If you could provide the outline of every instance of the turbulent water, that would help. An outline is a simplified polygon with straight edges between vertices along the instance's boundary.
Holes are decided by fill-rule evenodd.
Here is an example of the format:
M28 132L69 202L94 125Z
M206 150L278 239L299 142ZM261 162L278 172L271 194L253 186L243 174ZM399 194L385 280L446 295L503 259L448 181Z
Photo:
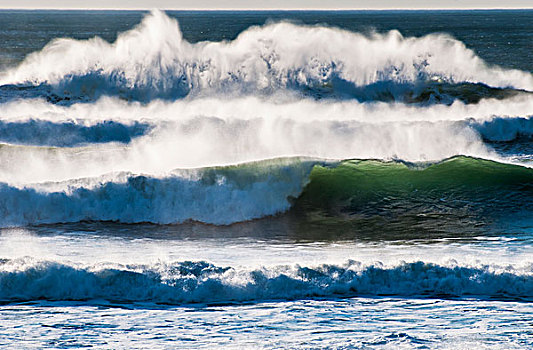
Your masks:
M0 228L0 345L30 348L91 346L105 348L245 347L320 348L530 348L533 344L533 259L533 38L533 11L385 12L146 12L86 12L0 11Z

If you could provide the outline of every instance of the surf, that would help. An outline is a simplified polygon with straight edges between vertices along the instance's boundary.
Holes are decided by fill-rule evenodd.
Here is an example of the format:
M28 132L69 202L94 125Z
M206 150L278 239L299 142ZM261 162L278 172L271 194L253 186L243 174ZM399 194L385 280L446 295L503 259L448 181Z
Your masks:
M194 221L206 224L225 225L281 214L291 210L309 220L316 220L319 214L327 224L329 216L348 222L355 222L365 216L402 215L417 215L426 214L447 216L454 213L468 217L472 215L501 215L527 218L531 213L526 209L533 200L533 169L520 166L467 157L454 157L435 163L409 163L397 161L363 160L332 161L304 158L283 158L230 166L193 169L177 169L164 178L126 173L111 173L100 177L14 186L4 183L0 184L0 225L4 227L86 221L109 221L127 223L177 224Z
M518 301L530 301L532 297L533 278L530 270L523 271L509 267L503 271L497 267L439 265L421 262L405 263L395 266L365 265L353 260L341 265L321 265L312 267L298 266L278 266L249 270L227 266L217 266L204 261L190 261L144 265L79 266L50 261L41 261L29 258L0 260L0 301L4 303L16 303L40 300L59 301L86 301L98 304L106 303L125 304L143 302L172 305L203 304L207 305L323 298L384 297L435 298Z
M450 103L457 99L467 102L475 102L487 97L503 98L523 93L529 94L533 89L533 76L528 72L506 69L488 65L461 42L445 34L430 34L423 37L404 37L397 31L364 35L332 27L299 25L287 22L274 23L248 28L232 41L190 43L184 40L177 21L160 11L153 10L136 27L119 35L114 44L97 37L82 41L65 38L55 39L39 52L32 53L17 67L4 72L0 78L1 92L5 102L18 97L44 96L52 103L92 102L103 96L115 96L126 100L146 103L156 99L172 100L217 95L271 95L281 90L314 97L353 98L359 101L382 101Z

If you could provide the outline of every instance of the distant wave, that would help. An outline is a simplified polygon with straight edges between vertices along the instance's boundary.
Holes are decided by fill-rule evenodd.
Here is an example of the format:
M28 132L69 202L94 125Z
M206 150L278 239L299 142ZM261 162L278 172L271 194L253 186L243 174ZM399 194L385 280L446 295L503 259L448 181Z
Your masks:
M194 44L185 41L175 20L158 11L152 11L138 26L122 34L111 44L98 37L84 41L69 39L55 39L41 51L31 54L18 67L7 72L0 79L0 97L4 102L11 99L42 96L54 103L70 104L74 102L93 101L102 96L115 96L132 101L148 102L154 99L176 100L186 96L225 95L269 95L285 91L291 91L316 98L354 98L360 101L388 101L434 103L450 103L457 99L470 103L486 97L503 98L533 91L533 75L528 72L509 70L487 65L460 41L443 34L433 34L418 38L413 37L405 38L397 31L381 34L364 35L335 28L297 25L284 22L246 29L232 42L202 42Z
M496 117L489 120L481 121L470 121L470 123L474 129L480 133L483 138L488 141L499 142L510 142L520 138L533 138L533 118L527 118L523 117L519 118L506 118Z
M190 133L196 129L218 127L219 129L225 124L230 124L222 119L211 117L196 117L189 121L187 116L178 116L175 121L168 117L156 115L151 119L135 120L113 119L64 119L78 114L80 112L66 109L60 115L42 119L22 117L12 117L6 120L0 120L0 143L16 145L28 145L54 147L78 147L111 142L127 144L138 138L149 135L153 137L174 130L176 137L185 132ZM456 147L460 145L460 135L467 136L471 130L486 142L511 142L516 140L533 138L533 117L501 117L493 116L479 120L468 118L464 120L412 122L404 121L383 123L378 126L375 122L357 121L314 121L315 128L310 128L309 123L296 124L296 122L289 119L284 122L288 126L315 137L314 142L322 142L315 131L321 130L323 134L330 133L335 136L336 141L330 139L330 144L339 143L343 146L347 142L355 143L354 137L359 137L362 144L364 139L370 144L370 134L380 135L380 139L397 139L397 146L405 134L400 131L413 133L413 129L424 129L419 132L439 134L452 139L451 130L456 134ZM256 118L251 120L244 119L234 123L234 128L240 128L242 136L268 121ZM351 141L342 139L349 135L353 136ZM273 111L282 107L273 106ZM212 142L206 139L205 144ZM429 152L426 146L424 152ZM304 149L298 151L304 154ZM41 115L46 117L46 112Z
M48 223L76 222L84 220L132 223L146 222L166 224L196 221L211 224L228 224L255 219L288 211L291 207L307 213L322 210L331 216L362 215L382 215L398 211L395 207L405 211L423 210L420 214L452 214L455 209L473 212L482 204L481 209L495 211L485 214L494 216L498 208L504 208L511 216L516 209L532 207L533 203L533 169L467 157L457 157L434 164L394 162L371 160L333 162L296 158L277 159L232 166L174 171L170 176L160 178L121 173L92 178L53 183L45 183L18 187L0 183L0 227Z
M97 300L118 303L141 302L159 303L176 305L197 303L206 304L277 300L289 300L318 297L335 298L365 296L389 296L435 298L475 298L479 299L529 301L533 300L533 270L522 271L509 267L504 271L495 270L488 266L442 266L424 262L404 263L398 266L386 267L378 265L365 266L357 262L352 261L344 265L322 265L317 267L283 266L246 270L229 267L220 267L204 262L180 262L169 264L160 263L152 265L99 265L83 267L50 261L36 261L30 258L3 260L0 264L0 301L7 303L40 300L75 300L86 301Z
M62 181L99 176L103 174L122 171L156 177L178 168L193 168L237 163L288 156L304 156L339 160L348 158L369 159L400 159L413 162L441 160L456 155L463 155L505 161L507 154L496 150L510 145L493 144L496 142L511 142L522 143L517 153L530 153L532 99L517 97L506 101L485 100L477 104L454 103L450 106L436 105L424 107L384 103L368 105L355 102L297 100L281 101L248 97L232 99L210 98L168 103L157 101L144 105L108 99L89 104L76 104L68 107L53 105L40 100L28 100L0 104L0 158L0 182L23 184L51 181Z
M149 125L138 122L134 122L130 125L126 125L113 121L105 121L96 123L92 125L86 125L82 122L70 121L60 122L56 122L34 119L23 121L0 121L0 142L15 144L63 147L70 147L81 146L87 144L113 142L128 143L134 138L147 134L151 129Z

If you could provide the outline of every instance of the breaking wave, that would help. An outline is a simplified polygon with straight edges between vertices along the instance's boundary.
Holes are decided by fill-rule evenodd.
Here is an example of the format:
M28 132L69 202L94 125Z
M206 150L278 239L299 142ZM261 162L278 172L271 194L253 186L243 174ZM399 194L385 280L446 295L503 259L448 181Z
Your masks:
M220 128L225 124L233 128L240 128L240 134L246 134L258 129L258 125L265 124L266 120L256 118L248 121L246 116L241 116L242 120L231 123L221 118L209 117L191 117L182 115L176 120L171 117L159 117L141 120L114 119L68 119L69 114L74 115L80 112L67 110L56 117L45 119L18 117L0 121L0 143L16 145L26 145L56 147L80 147L103 143L116 142L126 144L131 143L134 139L149 135L153 137L172 130L177 136L185 131L189 133L198 129L216 127ZM366 135L365 139L370 139L369 135L374 134L376 139L396 139L400 140L402 135L395 135L394 130L408 133L418 128L422 134L432 133L451 140L455 133L455 146L458 147L461 134L475 141L476 134L485 142L510 142L521 139L531 139L533 135L533 120L530 116L506 117L491 116L479 119L469 118L465 120L413 121L401 120L380 124L367 121L370 117L352 120L328 120L327 116L323 116L324 121L310 123L316 127L304 122L297 125L297 117L291 115L294 120L271 117L293 129L297 128L302 132L314 137L314 143L321 142L318 132L336 134L336 140L330 140L331 143L340 142L345 150L350 148L348 142L342 143L342 136L359 136ZM272 105L272 112L282 107ZM298 153L306 153L302 148ZM405 152L400 152L401 156L406 156ZM289 110L293 106L287 105ZM373 149L380 149L376 145ZM291 133L295 136L294 129ZM357 142L352 139L351 143Z
M86 220L130 223L149 222L159 224L181 223L191 221L222 225L255 219L288 211L291 207L300 212L313 213L319 210L335 217L369 215L385 215L399 211L417 211L424 215L449 214L459 210L474 214L478 209L486 210L485 215L495 216L503 208L508 215L516 215L516 210L533 207L533 169L467 157L456 157L434 164L371 160L323 161L300 158L277 159L231 166L174 171L166 177L151 177L125 173L109 174L100 177L20 186L0 184L0 227L50 223L75 222ZM532 214L526 210L521 216Z
M529 139L533 138L533 118L529 117L529 118L522 117L518 118L505 118L498 117L480 122L472 121L472 127L477 131L478 131L483 138L488 141L499 142L510 142L521 138L525 138Z
M366 296L384 296L454 298L477 298L483 300L507 300L532 301L533 277L531 268L517 269L510 267L504 269L485 266L444 266L421 262L405 263L396 266L366 265L353 261L340 265L322 265L317 267L281 266L251 270L228 267L219 267L206 262L196 262L160 263L152 265L123 265L101 264L90 266L80 266L48 261L39 261L29 258L14 259L0 262L0 301L7 303L40 300L71 300L86 301L97 300L118 303L143 302L177 305L198 303L207 304L266 301L271 300L290 300L321 297L334 298Z
M469 103L488 97L503 98L533 91L533 76L527 72L490 67L461 42L445 34L433 34L418 38L404 37L397 31L381 34L364 35L330 27L306 26L282 22L247 29L232 42L210 42L190 43L183 39L177 22L159 11L152 11L137 27L120 35L113 44L97 37L85 41L63 38L52 41L42 51L31 54L18 67L7 72L0 79L0 96L4 102L14 98L45 97L49 102L64 104L93 101L102 96L116 96L128 100L148 102L154 99L176 100L187 96L224 95L271 95L286 91L318 98L354 98L360 101L388 101L438 103L451 103L456 99Z
M127 173L109 174L97 178L79 179L56 183L45 183L25 186L21 188L0 184L0 227L45 223L76 222L86 220L130 223L149 222L160 224L180 223L186 221L197 221L214 224L229 224L275 214L290 209L290 197L297 197L304 186L311 168L316 162L294 159L266 161L235 166L187 170L176 170L167 177L157 178Z

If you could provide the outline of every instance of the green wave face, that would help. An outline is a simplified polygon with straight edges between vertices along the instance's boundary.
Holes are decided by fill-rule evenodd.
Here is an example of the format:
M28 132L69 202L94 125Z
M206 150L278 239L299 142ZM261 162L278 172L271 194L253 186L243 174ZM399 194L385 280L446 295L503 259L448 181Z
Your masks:
M533 225L533 169L485 160L466 157L455 157L433 165L413 165L397 162L383 162L372 160L352 160L341 162L337 167L315 166L310 175L310 182L296 201L293 208L295 215L315 224L337 225L342 231L348 225L352 232L372 233L378 227L392 235L401 233L425 234L462 232L475 234L491 228L500 232L532 231Z

